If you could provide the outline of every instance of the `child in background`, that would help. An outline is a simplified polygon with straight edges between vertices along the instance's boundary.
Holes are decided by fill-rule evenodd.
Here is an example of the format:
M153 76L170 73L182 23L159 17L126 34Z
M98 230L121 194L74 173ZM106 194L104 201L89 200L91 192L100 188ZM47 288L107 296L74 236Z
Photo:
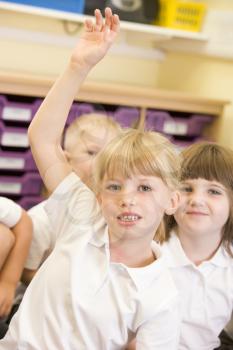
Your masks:
M119 124L111 118L103 114L95 113L90 113L92 114L82 115L70 124L65 133L64 144L64 149L66 157L71 166L73 171L76 172L84 183L94 190L93 185L93 162L96 156L107 143L121 132L121 128ZM27 285L29 284L38 269L52 251L56 242L56 236L51 227L48 216L45 210L46 200L31 209L28 212L33 222L33 235L28 257L26 261L22 277L22 281Z
M65 71L56 82L40 107L29 128L29 137L33 153L43 180L50 192L54 191L47 204L46 208L57 237L56 247L36 274L29 286L18 311L12 320L7 335L0 343L0 348L5 350L14 348L61 350L86 349L117 350L124 349L129 340L136 335L138 350L176 350L179 331L179 317L177 311L177 293L170 275L163 262L159 247L153 240L164 213L173 214L177 204L177 194L174 189L177 184L177 174L179 167L177 156L170 142L159 134L134 130L126 131L111 141L97 156L95 166L95 191L104 219L99 218L100 214L94 193L82 183L78 176L74 174L59 143L67 114L77 91L91 68L104 57L116 36L119 29L119 18L106 8L104 22L99 10L95 10L95 25L88 19L85 24L86 29L71 57L70 61Z
M0 236L1 240L0 249L0 259L1 263L0 268L0 316L1 320L0 325L0 337L2 337L7 329L7 325L5 323L5 317L7 317L11 310L13 304L16 288L21 275L30 245L32 232L32 226L30 218L22 208L11 200L4 197L0 197Z
M179 350L211 350L215 349L228 350L233 349L233 342L224 336L222 345L220 345L219 335L230 319L233 311L233 252L232 248L233 232L233 151L220 145L209 143L194 144L182 152L183 158L181 180L181 201L173 219L167 221L168 227L166 241L163 245L163 251L166 257L177 287L181 294L182 320Z

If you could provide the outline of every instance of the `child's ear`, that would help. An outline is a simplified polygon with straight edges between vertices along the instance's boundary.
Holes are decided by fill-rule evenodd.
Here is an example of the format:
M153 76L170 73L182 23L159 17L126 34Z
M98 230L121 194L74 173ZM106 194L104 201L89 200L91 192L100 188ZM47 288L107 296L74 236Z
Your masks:
M168 207L165 211L166 214L169 215L173 215L176 211L179 205L180 199L180 195L179 191L173 191L173 192L170 199L170 206L168 206Z

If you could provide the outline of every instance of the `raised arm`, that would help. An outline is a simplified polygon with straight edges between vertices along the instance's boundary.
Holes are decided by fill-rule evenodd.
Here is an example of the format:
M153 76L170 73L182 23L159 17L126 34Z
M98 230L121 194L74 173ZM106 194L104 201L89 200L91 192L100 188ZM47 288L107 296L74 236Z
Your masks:
M75 97L82 83L91 69L104 57L112 44L119 30L119 19L117 15L112 15L111 8L105 8L105 22L103 19L100 11L95 9L95 24L90 20L86 20L84 33L79 40L77 45L72 53L68 64L63 73L57 80L46 97L34 118L29 128L29 139L33 155L44 182L49 191L53 191L57 186L71 170L60 144L61 137L70 108Z

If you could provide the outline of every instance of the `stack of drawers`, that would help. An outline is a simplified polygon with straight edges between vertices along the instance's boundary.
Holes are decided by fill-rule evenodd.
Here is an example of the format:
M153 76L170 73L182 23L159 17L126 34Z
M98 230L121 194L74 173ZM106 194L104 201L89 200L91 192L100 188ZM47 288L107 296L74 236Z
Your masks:
M196 142L203 140L203 134L204 128L208 125L213 121L213 117L209 115L197 114L193 114L178 112L171 112L159 110L148 110L146 115L145 124L146 129L157 131L164 134L176 145L179 150L181 150L186 147Z
M41 194L42 181L33 160L29 145L27 134L27 129L30 122L40 105L41 101L37 99L25 102L8 98L6 96L0 95L0 195L11 198L27 209L38 203L42 200Z

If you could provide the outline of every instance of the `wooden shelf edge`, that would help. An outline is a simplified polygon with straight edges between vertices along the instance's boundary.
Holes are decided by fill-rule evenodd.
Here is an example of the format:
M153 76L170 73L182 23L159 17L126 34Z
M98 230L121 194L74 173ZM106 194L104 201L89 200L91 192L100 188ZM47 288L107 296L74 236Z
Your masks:
M188 112L209 114L214 116L218 116L222 114L224 106L231 102L226 100L212 99L194 96L186 93L142 87L138 87L104 82L87 81L82 87L77 97L77 100L88 102L92 102L106 104L111 104L131 106L136 106L142 108L155 108ZM55 77L44 77L35 75L14 73L15 72L0 72L0 94L11 94L27 96L43 97L47 94L55 79Z

